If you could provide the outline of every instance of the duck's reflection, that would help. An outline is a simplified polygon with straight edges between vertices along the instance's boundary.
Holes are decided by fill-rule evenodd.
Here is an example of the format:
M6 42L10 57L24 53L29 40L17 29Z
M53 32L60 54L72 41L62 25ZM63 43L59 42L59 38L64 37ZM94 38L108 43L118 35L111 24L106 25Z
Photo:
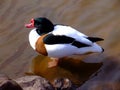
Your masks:
M52 82L55 78L59 78L63 77L68 78L74 83L78 85L82 84L82 83L88 79L90 75L91 75L99 69L102 64L103 63L85 63L80 59L66 58L62 58L60 61L58 66L52 68L48 68L48 63L50 60L50 58L40 55L36 56L32 61L31 67L30 69L33 74L42 76L43 77L51 81Z

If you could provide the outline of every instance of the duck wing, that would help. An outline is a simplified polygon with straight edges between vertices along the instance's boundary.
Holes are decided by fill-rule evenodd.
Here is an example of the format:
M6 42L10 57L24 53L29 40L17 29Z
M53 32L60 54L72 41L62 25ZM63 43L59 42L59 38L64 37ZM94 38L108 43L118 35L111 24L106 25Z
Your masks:
M56 26L55 26L53 31L52 32L53 35L60 35L60 36L64 35L68 37L74 38L75 40L85 44L87 45L91 45L94 43L88 39L87 38L88 36L84 34L69 26L58 25Z
M85 47L91 46L90 45L80 42L71 37L70 37L63 35L53 35L52 33L50 34L49 34L43 38L43 42L46 44L50 45L59 44L72 44L70 45L74 46L78 48Z

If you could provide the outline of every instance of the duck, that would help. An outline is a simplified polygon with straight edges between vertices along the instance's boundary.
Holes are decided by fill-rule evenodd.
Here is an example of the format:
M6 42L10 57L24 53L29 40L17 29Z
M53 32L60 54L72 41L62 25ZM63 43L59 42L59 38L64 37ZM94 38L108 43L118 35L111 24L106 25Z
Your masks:
M82 33L75 29L70 26L59 24L53 24L53 22L47 18L45 17L39 17L37 18L33 18L31 19L29 24L25 24L25 27L28 28L32 28L32 29L29 34L29 42L31 47L40 54L46 56L47 56L51 58L51 62L48 63L48 66L49 68L57 66L60 59L64 57L75 55L83 55L89 53L102 53L104 50L101 46L96 43L96 42L105 40L103 38L95 37L90 37Z

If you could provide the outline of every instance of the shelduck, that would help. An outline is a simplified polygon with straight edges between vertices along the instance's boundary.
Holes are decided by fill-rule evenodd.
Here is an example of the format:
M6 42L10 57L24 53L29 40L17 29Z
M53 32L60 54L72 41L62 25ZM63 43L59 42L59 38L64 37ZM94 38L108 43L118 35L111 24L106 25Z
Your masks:
M29 24L26 24L25 27L28 28L34 28L30 31L29 36L29 40L31 47L39 53L46 56L51 57L52 61L48 63L48 67L52 67L57 66L59 59L67 56L76 55L84 54L89 53L100 53L104 51L104 49L102 47L95 43L95 42L100 41L104 40L103 39L98 37L90 37L80 32L69 26L62 25L58 24L54 24L48 19L44 17L38 17L40 18L31 19Z

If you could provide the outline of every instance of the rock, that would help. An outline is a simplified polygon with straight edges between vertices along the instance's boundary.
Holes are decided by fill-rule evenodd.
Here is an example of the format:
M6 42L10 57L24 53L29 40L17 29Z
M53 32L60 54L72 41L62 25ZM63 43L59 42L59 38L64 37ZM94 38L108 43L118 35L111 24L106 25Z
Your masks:
M19 78L15 80L24 90L54 90L53 86L45 79L39 76L26 76Z
M6 75L0 74L0 90L23 90L16 82L8 78Z
M67 78L56 78L53 83L53 88L54 86L55 90L76 90L76 86L73 85L71 81Z
M73 84L68 78L56 78L52 83L52 84L48 81L45 79L39 76L26 76L13 80L9 79L6 75L2 74L0 74L0 90L76 90L77 87L74 85Z
M106 59L108 59L106 62L105 60L103 65L99 70L99 71L93 74L84 84L80 86L77 90L120 90L120 60L114 57L115 58L111 57Z

